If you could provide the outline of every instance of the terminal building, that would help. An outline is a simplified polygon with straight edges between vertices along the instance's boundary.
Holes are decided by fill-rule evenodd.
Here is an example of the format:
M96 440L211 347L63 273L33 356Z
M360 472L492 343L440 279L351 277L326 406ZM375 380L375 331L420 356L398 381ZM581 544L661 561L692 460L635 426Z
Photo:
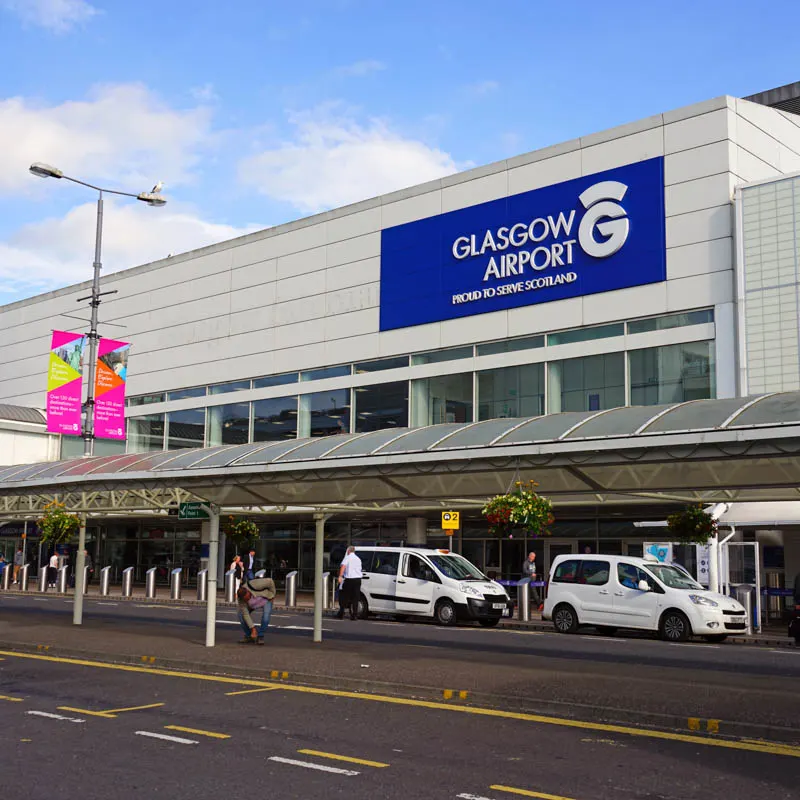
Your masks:
M451 176L104 277L101 288L118 292L102 302L101 320L126 326L109 329L132 343L128 372L127 443L96 441L97 454L173 450L456 423L743 397L800 389L800 82L743 99L723 96ZM633 523L664 518L670 507L655 502L651 508L573 506L559 511L551 539L535 542L491 538L480 515L466 515L458 546L478 566L508 578L518 576L525 552L534 548L545 566L557 554L575 550L640 555L644 542L660 536ZM0 405L44 409L50 331L66 327L87 282L0 307ZM149 515L93 520L94 557L117 566L197 565L201 550L198 524ZM326 536L340 543L420 543L443 544L438 516L425 520L365 513L329 520ZM307 514L262 521L259 558L272 569L301 569L301 584L310 584L314 527ZM789 529L745 532L763 542L763 565L788 585L800 569L800 533ZM81 456L82 440L64 437L60 457Z

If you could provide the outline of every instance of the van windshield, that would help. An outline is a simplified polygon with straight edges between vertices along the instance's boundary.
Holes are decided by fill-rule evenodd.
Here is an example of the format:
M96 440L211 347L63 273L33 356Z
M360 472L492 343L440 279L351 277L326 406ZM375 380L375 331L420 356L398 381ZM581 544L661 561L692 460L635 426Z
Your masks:
M685 590L701 590L704 588L686 573L671 566L667 565L653 565L647 564L646 569L651 572L663 583L669 588Z
M444 576L458 580L488 580L484 574L476 567L464 558L456 555L428 555L429 559Z

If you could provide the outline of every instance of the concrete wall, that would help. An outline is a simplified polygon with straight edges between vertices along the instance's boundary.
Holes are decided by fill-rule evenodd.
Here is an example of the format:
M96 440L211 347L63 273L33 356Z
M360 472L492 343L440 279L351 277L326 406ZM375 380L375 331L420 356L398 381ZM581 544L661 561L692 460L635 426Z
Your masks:
M734 184L757 169L778 171L792 153L780 143L786 116L726 96L599 133L228 242L105 277L102 286L119 292L101 305L101 319L124 324L126 328L106 327L105 334L133 342L129 371L129 394L138 394L379 357L708 306L717 307L718 395L734 394L734 293L731 200ZM380 229L661 155L665 156L666 196L667 282L380 333L378 329ZM0 308L0 346L4 354L0 385L0 402L43 406L50 329L74 325L58 314L75 313L75 299L88 283ZM754 124L745 114L771 120L777 148L769 161L755 143Z
M59 457L59 437L41 431L29 430L24 430L22 425L0 421L0 465L13 465L55 460Z

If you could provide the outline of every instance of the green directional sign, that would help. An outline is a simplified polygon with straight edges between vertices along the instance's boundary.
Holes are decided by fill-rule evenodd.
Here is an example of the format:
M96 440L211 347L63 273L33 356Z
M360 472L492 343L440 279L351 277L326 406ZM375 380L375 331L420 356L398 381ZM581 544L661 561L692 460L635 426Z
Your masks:
M178 518L185 520L194 520L198 519L202 520L209 519L209 516L204 507L205 504L200 502L186 502L179 504Z

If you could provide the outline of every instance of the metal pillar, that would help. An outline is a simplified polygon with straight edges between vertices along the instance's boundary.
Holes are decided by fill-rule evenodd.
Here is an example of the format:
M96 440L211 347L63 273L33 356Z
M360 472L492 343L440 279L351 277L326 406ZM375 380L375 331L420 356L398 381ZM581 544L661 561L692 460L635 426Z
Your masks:
M88 591L89 580L89 576L90 568L87 566L85 566L83 572L84 579L83 582L83 590L82 595L86 595ZM77 586L76 588L76 594L77 592Z
M30 563L25 563L22 567L19 574L19 586L21 592L27 592L28 590L30 573Z
M109 595L111 566L106 566L100 570L100 593L103 597Z
M178 567L171 571L170 582L170 599L175 600L181 599L181 584L182 568Z
M134 574L135 568L133 567L124 568L122 575L122 597L131 597L132 595Z
M197 572L197 601L206 602L208 596L207 592L208 584L208 569L204 569Z
M13 567L11 563L7 564L2 573L2 591L10 591L11 579L13 572Z
M85 593L87 576L85 566L86 521L86 515L81 513L80 518L79 538L75 569L75 586L73 610L73 625L82 625L83 609L83 597ZM93 408L89 407L86 414L93 412ZM94 391L92 386L89 388L90 393Z
M207 510L209 517L209 551L207 581L207 590L206 639L205 643L207 647L215 646L217 593L219 552L219 522L220 508L209 503Z
M285 605L290 608L296 606L296 602L297 582L298 572L295 570L286 574L285 597Z
M57 577L56 592L58 593L65 594L67 590L68 576L68 566L63 566L58 569Z
M146 599L154 599L156 596L156 574L157 568L153 567L146 571L145 578L145 595Z
M530 608L529 604L530 590L530 585L527 581L523 583L518 583L517 588L518 616L518 620L527 622L530 618Z
M44 567L40 567L38 577L38 591L44 594L47 590L49 585L49 566L45 565Z
M226 602L233 603L236 598L236 570L229 570L225 572L224 581L224 597Z
M315 533L314 608L313 639L314 643L322 641L322 613L326 595L323 579L324 529L327 516L323 514L315 514ZM287 605L289 605L288 588L289 584L287 579ZM291 605L295 605L295 597Z
M329 610L332 608L331 595L331 572L325 572L322 576L323 611Z

